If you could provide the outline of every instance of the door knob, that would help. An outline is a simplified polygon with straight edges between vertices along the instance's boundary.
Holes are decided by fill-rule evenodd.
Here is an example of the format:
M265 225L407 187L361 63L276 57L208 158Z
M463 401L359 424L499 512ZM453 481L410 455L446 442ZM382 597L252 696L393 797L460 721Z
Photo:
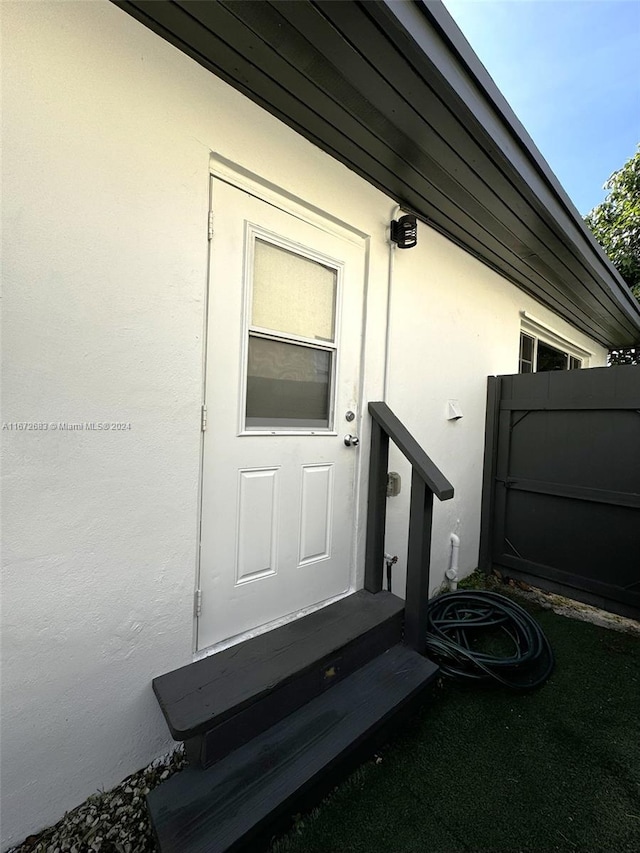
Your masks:
M359 437L349 434L344 436L344 443L347 447L351 446L356 448L359 444Z

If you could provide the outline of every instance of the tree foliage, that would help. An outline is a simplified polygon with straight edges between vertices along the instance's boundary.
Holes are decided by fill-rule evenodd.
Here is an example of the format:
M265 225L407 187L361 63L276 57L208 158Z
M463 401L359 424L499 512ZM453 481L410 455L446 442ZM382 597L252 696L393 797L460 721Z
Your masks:
M640 300L640 144L638 150L620 169L612 174L604 186L608 193L604 201L593 209L584 219L630 288L635 297ZM640 363L640 352L637 347L630 350L611 353L611 363Z
M640 298L640 145L637 152L618 171L613 173L604 186L608 193L604 201L593 209L584 219L636 296Z

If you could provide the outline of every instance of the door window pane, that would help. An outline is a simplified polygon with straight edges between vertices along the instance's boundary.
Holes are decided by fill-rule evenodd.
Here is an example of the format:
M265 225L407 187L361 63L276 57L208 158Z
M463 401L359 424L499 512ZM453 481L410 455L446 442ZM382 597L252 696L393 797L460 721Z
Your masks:
M247 380L246 429L329 428L330 422L331 352L297 344L250 336L249 344Z
M336 270L257 238L255 244L252 316L251 321L253 326L324 341L333 341L335 334L335 314L337 283Z

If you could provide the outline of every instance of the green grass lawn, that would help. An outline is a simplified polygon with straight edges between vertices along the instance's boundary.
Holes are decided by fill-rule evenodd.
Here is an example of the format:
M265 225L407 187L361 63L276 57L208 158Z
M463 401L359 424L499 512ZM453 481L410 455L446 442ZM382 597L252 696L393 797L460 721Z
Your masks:
M550 611L528 605L547 635L556 656L556 668L548 683L533 693L520 695L500 690L473 690L446 683L427 694L422 708L380 754L382 761L365 763L311 814L301 817L291 832L275 843L272 853L382 853L464 851L596 851L640 853L640 638L555 615Z

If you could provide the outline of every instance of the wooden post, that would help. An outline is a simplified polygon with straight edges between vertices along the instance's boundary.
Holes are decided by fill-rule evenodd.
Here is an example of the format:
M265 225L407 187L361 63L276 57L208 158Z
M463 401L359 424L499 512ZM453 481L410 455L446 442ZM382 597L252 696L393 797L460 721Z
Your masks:
M492 566L494 517L496 464L497 456L498 426L500 411L501 385L501 377L489 376L488 381L486 417L484 458L481 512L480 551L479 566L485 573L490 573Z
M418 473L413 468L411 489L405 609L405 644L416 651L423 653L426 645L426 610L429 598L431 538L432 530L433 494Z
M383 586L383 570L386 517L386 494L388 470L389 438L374 418L372 418L367 517L365 561L365 589L373 593L381 592Z

